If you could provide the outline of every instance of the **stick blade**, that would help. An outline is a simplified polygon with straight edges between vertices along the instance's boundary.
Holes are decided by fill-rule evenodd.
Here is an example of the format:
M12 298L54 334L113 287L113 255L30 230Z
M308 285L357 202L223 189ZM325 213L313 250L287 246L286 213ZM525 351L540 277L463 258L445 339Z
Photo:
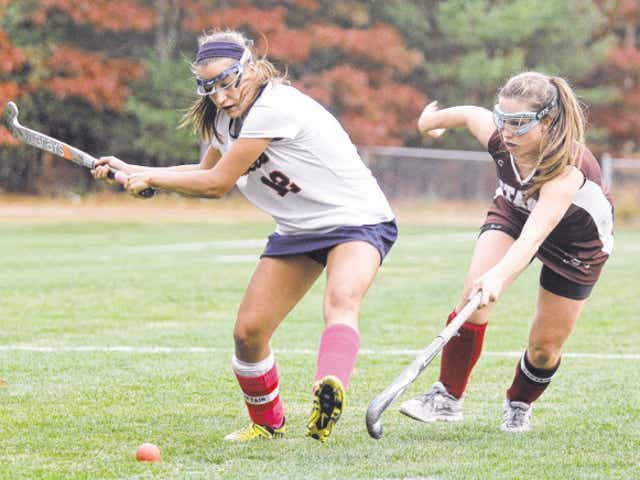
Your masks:
M378 441L382 437L383 431L380 419L380 413L376 410L378 410L373 404L373 400L369 405L366 415L366 424L367 430L370 436Z
M19 113L17 105L12 101L8 101L6 105L4 115L5 122L8 124L12 122L15 118L17 118Z

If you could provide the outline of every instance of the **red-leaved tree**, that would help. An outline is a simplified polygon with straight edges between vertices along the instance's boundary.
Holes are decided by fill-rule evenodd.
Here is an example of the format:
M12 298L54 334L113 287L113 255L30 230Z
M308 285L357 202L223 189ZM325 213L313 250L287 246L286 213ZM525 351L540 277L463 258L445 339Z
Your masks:
M289 68L294 84L323 104L337 115L355 142L361 144L377 144L398 145L403 144L407 133L415 131L415 121L425 101L425 95L404 80L421 63L422 57L418 52L407 49L399 32L387 25L371 21L358 28L326 23L326 14L315 1L289 1L289 7L304 11L305 22L295 27L288 27L288 11L283 7L261 9L249 2L237 7L213 10L203 2L193 2L184 22L185 29L196 32L212 28L237 28L250 31L255 38L257 50ZM318 55L330 58L329 64L318 68L312 63Z
M637 32L640 27L640 3L636 0L617 0L613 1L593 0L606 20L602 31L616 35L617 41L608 53L606 62L599 67L600 78L606 80L607 84L613 86L616 91L615 99L605 106L594 108L593 115L594 123L607 132L609 145L619 154L627 156L638 148L638 128L640 124L640 52Z

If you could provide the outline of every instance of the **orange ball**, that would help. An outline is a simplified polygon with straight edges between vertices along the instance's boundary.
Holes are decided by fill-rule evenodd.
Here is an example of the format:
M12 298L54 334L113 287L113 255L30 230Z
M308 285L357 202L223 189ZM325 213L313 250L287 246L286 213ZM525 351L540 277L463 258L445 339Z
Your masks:
M159 448L155 445L150 443L142 443L136 450L135 456L137 461L142 462L156 462L160 461L160 452Z

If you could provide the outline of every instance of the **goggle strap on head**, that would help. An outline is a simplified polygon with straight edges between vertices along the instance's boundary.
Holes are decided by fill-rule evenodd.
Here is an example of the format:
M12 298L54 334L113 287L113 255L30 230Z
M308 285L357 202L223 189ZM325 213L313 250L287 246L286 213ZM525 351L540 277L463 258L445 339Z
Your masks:
M554 98L546 105L540 110L536 113L536 120L540 120L550 113L552 109L556 106L556 98Z

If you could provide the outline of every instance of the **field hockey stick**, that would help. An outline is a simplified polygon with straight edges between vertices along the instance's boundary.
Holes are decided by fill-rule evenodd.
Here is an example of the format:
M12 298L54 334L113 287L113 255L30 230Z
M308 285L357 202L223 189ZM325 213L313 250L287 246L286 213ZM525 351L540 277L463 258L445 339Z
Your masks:
M366 424L369 435L375 439L380 439L382 435L382 428L380 417L396 398L400 396L418 377L431 362L440 352L449 340L457 333L460 328L477 309L481 300L481 292L477 292L452 320L421 354L409 365L401 373L383 392L370 401L366 414Z
M79 165L93 170L97 160L92 156L81 150L37 131L28 128L21 125L18 120L19 111L15 103L9 100L5 109L4 122L7 127L15 138L26 144L51 153ZM126 185L127 178L126 174L109 167L108 177L115 180L122 185ZM155 193L155 189L148 188L138 193L139 196L146 198L152 197Z

